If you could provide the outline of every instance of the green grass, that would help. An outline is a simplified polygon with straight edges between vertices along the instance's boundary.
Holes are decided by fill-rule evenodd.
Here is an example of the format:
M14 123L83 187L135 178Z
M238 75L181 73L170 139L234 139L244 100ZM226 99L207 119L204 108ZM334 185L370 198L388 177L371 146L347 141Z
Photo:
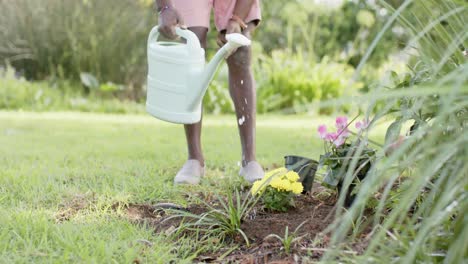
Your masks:
M202 138L207 166L207 174L200 187L175 187L172 183L173 177L186 158L185 138L181 126L162 122L145 115L111 115L80 113L54 113L0 112L0 262L10 263L45 262L101 263L118 262L128 263L136 259L153 263L165 263L172 259L182 261L172 249L175 245L163 236L154 234L150 228L134 225L125 219L123 211L111 209L112 204L151 203L169 201L184 204L190 203L190 196L199 192L221 192L242 182L237 175L240 152L235 116L208 116L205 120ZM323 122L332 123L333 119L308 116L259 116L257 132L258 140L258 160L266 167L283 164L283 155L294 154L318 158L323 146L316 135L316 127ZM69 220L58 223L56 214L78 197L88 202L86 208L71 216ZM142 238L153 243L152 248L139 243Z

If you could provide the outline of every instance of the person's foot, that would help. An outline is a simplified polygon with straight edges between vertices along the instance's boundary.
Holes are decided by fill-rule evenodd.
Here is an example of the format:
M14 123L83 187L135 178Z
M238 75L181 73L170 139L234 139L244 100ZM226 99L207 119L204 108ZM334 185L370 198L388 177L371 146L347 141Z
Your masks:
M246 166L242 167L239 172L239 175L249 182L252 183L263 178L264 174L265 174L263 169L258 162L254 161L249 161Z
M199 184L200 180L204 175L204 167L202 166L201 165L199 161L194 159L190 159L186 161L186 162L176 175L174 179L174 183L177 184L189 184L194 185Z

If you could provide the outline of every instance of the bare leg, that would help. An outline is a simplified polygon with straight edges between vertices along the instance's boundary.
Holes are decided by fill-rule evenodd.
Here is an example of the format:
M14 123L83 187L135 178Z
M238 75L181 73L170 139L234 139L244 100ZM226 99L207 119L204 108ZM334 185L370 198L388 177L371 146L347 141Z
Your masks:
M201 148L201 127L202 123L201 121L195 124L185 125L184 126L187 143L188 151L188 159L183 166L176 175L174 179L174 184L199 184L201 178L204 174L204 160ZM204 48L206 47L206 38L208 29L203 27L192 27L188 29L196 34L200 41L201 46Z
M202 167L204 164L204 158L202 153L201 144L201 131L202 121L194 124L184 125L186 138L188 149L188 159L194 159L199 161ZM191 27L188 29L196 34L200 41L200 43L203 48L206 48L206 41L208 29L203 27Z
M227 59L229 71L229 86L230 94L234 103L238 124L240 139L242 147L242 166L246 166L251 161L256 161L255 153L256 151L255 139L256 129L255 125L256 121L256 95L255 84L251 68L251 47L241 47ZM242 32L249 38L251 38L251 30ZM253 23L249 24L249 28L253 28L255 27Z

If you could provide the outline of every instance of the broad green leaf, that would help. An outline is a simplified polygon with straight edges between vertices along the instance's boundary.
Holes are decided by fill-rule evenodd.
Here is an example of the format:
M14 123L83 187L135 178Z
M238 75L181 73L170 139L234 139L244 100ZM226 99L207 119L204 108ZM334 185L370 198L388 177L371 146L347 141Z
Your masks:
M334 171L335 170L328 170L327 174L326 175L323 180L322 185L329 188L333 189L338 185L339 179Z
M83 72L84 73L80 73L80 79L83 85L89 88L90 89L95 89L99 88L100 85L96 77L93 75L89 73Z
M385 146L387 146L395 142L398 138L400 134L402 125L402 120L399 119L395 121L388 127L385 137Z

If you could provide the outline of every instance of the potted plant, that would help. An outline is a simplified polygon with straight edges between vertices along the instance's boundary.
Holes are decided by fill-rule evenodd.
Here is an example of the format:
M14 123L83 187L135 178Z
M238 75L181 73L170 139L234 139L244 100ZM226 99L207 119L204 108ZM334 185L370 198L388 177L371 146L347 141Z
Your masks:
M325 153L320 156L319 168L325 168L325 174L322 185L330 188L337 189L341 193L346 175L352 163L356 162L355 170L351 173L353 178L345 197L345 206L348 207L353 203L355 196L355 188L360 181L364 179L370 169L375 158L376 151L369 147L367 139L363 136L368 126L368 120L357 121L355 124L358 133L352 133L348 128L354 120L348 123L347 117L337 117L335 123L336 131L329 132L326 125L320 125L318 129L318 133L320 137L324 142L325 149ZM354 134L353 138L350 136Z
M284 159L286 168L295 172L299 175L300 179L298 180L303 184L303 189L302 193L304 194L311 191L318 166L318 162L312 159L300 156L294 155L288 155L284 157Z

